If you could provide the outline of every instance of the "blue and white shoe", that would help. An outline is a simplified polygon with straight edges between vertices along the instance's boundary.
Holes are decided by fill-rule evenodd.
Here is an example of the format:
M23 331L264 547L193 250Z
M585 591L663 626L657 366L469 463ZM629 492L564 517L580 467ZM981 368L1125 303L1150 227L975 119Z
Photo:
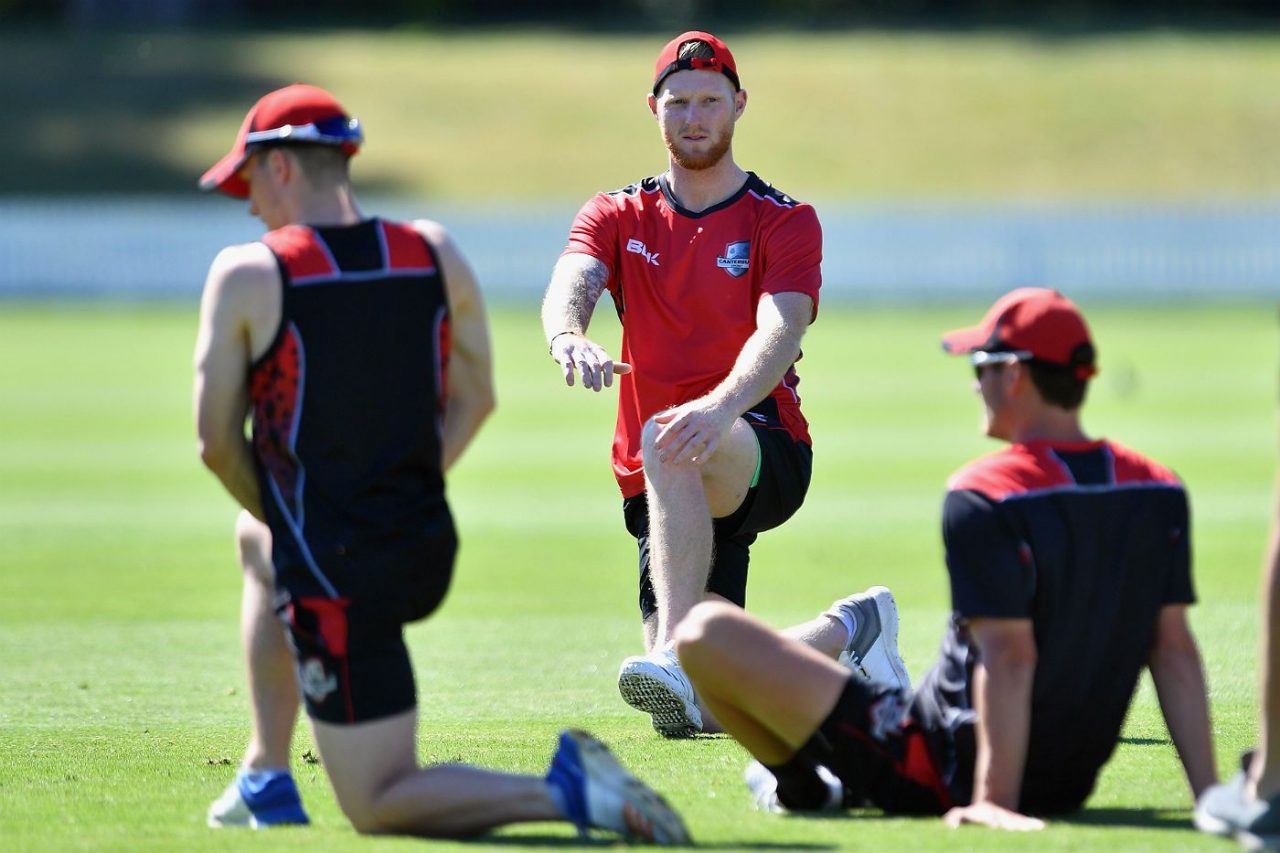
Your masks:
M565 816L584 836L591 827L617 832L629 840L639 840L662 845L686 845L692 842L680 815L658 794L622 767L604 744L584 731L571 729L561 733L558 747L546 777L547 783L558 791Z
M215 828L232 826L258 829L281 825L309 825L309 819L303 808L298 790L292 776L286 771L246 771L242 769L237 772L236 778L210 807L207 816L208 825Z

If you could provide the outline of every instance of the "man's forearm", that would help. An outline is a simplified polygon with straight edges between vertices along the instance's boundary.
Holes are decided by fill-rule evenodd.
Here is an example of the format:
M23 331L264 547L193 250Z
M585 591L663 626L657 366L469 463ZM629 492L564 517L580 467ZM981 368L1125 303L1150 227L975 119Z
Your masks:
M608 269L602 262L590 256L578 254L570 254L561 257L555 268L542 305L542 322L547 340L563 332L581 334L585 333L596 305L607 284L608 278Z
M986 801L1014 811L1018 809L1030 730L1031 693L1036 662L1017 659L1010 661L993 660L976 669L974 687L978 715L978 751L975 772L974 802Z
M1194 798L1198 798L1201 792L1217 780L1212 747L1206 686L1201 660L1197 651L1193 648L1158 651L1152 656L1149 665L1165 721L1182 763Z
M467 448L494 407L492 396L487 395L482 398L474 396L462 397L452 397L447 401L442 430L442 465L445 472L449 471Z
M746 341L728 376L707 396L717 404L732 411L735 416L740 416L769 395L778 385L799 356L802 330L798 332L783 324L771 327L758 329Z
M220 451L202 451L202 457L206 465L215 475L235 500L256 518L265 521L262 505L262 498L255 468L252 461L252 452L246 439L233 440Z

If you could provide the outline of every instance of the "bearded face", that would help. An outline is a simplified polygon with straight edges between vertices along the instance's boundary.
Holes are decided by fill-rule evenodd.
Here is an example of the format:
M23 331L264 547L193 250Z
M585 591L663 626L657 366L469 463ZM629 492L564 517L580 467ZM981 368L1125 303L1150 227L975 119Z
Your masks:
M709 169L717 165L730 150L737 115L739 95L723 74L707 70L687 70L674 73L663 82L663 87L653 105L664 141L674 163L681 168L694 171Z

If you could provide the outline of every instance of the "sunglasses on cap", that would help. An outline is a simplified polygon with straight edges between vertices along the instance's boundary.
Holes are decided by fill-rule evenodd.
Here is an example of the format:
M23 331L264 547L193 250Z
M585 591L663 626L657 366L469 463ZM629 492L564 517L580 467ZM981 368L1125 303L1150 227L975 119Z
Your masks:
M974 369L975 377L981 378L986 367L993 366L1004 366L1010 364L1029 361L1034 357L1032 353L1024 350L991 352L978 350L970 354L969 360Z
M362 142L363 137L359 119L336 116L331 118L300 125L287 124L277 128L249 132L245 137L245 147L272 142L292 142L337 145Z

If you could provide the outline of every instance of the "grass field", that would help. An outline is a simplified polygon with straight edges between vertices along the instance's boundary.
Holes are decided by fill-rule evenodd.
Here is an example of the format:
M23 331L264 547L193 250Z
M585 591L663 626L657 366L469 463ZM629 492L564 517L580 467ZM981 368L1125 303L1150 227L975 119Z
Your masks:
M7 58L6 108L23 119L23 133L10 134L0 193L194 191L196 177L228 148L247 107L268 90L300 79L329 87L364 120L369 140L354 169L363 187L432 199L576 199L660 171L666 163L645 99L654 56L674 30L637 35L548 31L307 31L299 33L42 32L0 31L0 54ZM1280 164L1273 143L1280 131L1280 37L1273 33L1220 34L1160 32L1063 36L998 31L970 33L789 32L764 28L725 31L751 99L734 144L740 161L799 198L1264 198L1280 193Z
M0 316L0 843L5 850L353 849L358 842L334 805L321 768L301 760L309 738L298 739L296 769L315 827L261 834L206 830L203 810L231 776L246 737L247 701L237 641L238 579L231 544L232 504L196 460L189 415L189 367L195 308L6 306ZM500 409L457 471L450 487L464 541L457 583L439 616L409 631L420 686L423 761L464 759L511 770L543 772L557 729L570 724L591 728L683 811L698 842L712 849L1111 850L1231 849L1188 830L1188 798L1149 684L1141 686L1121 744L1086 811L1032 838L946 830L937 821L886 819L871 813L824 820L774 818L752 812L739 779L744 753L725 737L666 743L618 699L613 681L619 659L638 648L632 544L622 529L607 460L613 399L557 386L532 307L509 306L495 315ZM960 462L993 446L978 435L967 367L937 355L937 332L975 319L982 307L866 310L828 305L806 341L802 388L816 443L816 479L803 512L757 545L749 607L778 625L802 619L849 590L884 581L895 589L903 612L902 651L917 678L931 662L948 608L936 517L944 479ZM1220 768L1253 740L1257 577L1268 523L1274 462L1277 341L1274 313L1262 308L1123 308L1088 305L1104 365L1085 419L1091 430L1143 448L1176 468L1192 489L1200 605L1192 613L1209 671ZM550 825L515 827L480 842L508 848L574 844L570 830ZM360 849L411 849L410 840L360 841Z

